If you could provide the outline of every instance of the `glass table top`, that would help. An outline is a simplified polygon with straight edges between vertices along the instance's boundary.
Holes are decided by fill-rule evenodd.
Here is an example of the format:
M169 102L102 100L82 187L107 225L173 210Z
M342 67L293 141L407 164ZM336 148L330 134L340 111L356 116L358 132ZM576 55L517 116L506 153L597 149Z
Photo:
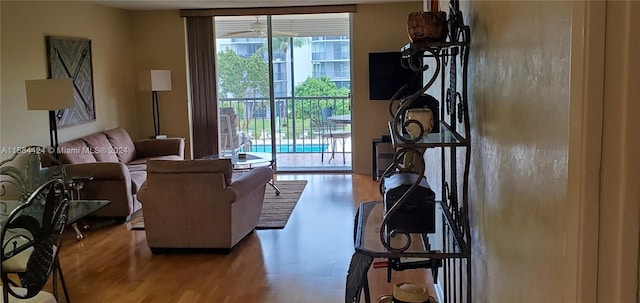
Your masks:
M444 146L466 146L467 144L466 140L459 134L451 130L443 123L440 124L440 132L434 133L429 133L416 142L403 142L398 138L393 136L392 128L392 124L391 120L388 124L389 132L391 135L393 145L397 147L429 148ZM408 140L412 138L407 134L402 136Z
M69 203L69 217L66 223L71 224L104 207L111 202L107 200L71 200ZM4 225L12 211L24 203L23 201L7 200L0 200L0 226ZM25 214L36 217L41 216L44 209L43 205L39 203L33 203L35 204L31 207L24 208Z
M69 202L69 216L66 224L71 224L104 207L111 202L107 200L73 200ZM29 236L23 237L27 231L20 229L11 229L6 231L5 240L9 243L2 243L3 247L3 253L5 257L9 257L15 255L30 246L29 240ZM16 208L24 203L23 201L7 200L0 200L0 227L6 223L10 215ZM44 205L35 201L30 206L23 209L23 214L29 216L42 219L42 213L44 210Z
M214 160L223 159L231 159L233 167L239 166L248 166L260 164L272 164L274 160L271 153L255 152L247 152L245 158L239 158L238 154L220 155L216 154L204 157L202 159Z
M356 250L375 257L386 257L390 258L399 257L418 257L441 258L461 257L465 256L464 246L466 246L463 240L455 236L449 224L440 202L436 200L435 211L435 220L436 232L425 234L410 234L411 240L411 244L408 249L403 252L395 252L388 249L383 245L380 236L384 214L382 201L372 201L360 203L356 225L355 246ZM390 238L391 247L397 248L402 247L406 242L406 236L399 234Z

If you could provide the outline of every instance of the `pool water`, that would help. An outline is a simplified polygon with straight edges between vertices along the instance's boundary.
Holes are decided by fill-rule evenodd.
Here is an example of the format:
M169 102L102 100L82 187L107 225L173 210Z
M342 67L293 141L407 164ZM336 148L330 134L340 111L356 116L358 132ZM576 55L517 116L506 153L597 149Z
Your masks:
M319 153L327 150L328 144L306 144L304 145L300 144L295 146L295 152L300 153ZM265 152L269 153L272 152L272 147L269 145L253 145L251 151L254 152ZM290 144L288 145L276 145L276 152L281 153L287 153L294 152L294 146Z

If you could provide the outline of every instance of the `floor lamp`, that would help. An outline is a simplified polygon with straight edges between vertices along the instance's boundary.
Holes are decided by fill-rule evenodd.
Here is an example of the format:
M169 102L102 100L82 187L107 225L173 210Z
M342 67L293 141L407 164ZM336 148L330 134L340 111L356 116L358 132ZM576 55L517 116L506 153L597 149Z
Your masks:
M27 106L29 110L49 110L50 145L54 148L53 155L58 159L58 137L57 130L56 111L62 109L69 108L74 106L74 88L72 79L68 78L62 79L50 79L26 80L25 83L27 102Z
M171 91L171 70L147 70L139 73L139 91L152 91L152 107L155 138L165 138L166 135L160 135L160 116L157 91Z

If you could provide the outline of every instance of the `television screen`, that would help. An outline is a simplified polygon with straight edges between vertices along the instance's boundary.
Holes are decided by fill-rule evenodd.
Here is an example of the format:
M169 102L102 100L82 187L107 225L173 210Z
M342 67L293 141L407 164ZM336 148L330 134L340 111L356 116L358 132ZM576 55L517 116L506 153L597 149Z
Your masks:
M393 96L403 85L408 84L408 86L398 98L398 99L414 93L422 87L422 72L416 72L402 67L401 62L401 52L381 52L379 53L369 53L369 86L370 100L390 100Z

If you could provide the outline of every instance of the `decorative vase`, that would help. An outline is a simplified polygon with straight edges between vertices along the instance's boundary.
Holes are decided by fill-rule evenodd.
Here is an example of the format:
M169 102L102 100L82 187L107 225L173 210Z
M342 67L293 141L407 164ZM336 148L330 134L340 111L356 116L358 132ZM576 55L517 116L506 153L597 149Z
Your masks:
M412 43L427 42L444 42L448 33L447 18L446 12L440 11L436 12L413 12L409 14L407 24L408 37Z
M420 127L417 123L409 123L406 128L408 133L414 138L418 137L425 136L431 131L434 125L434 119L433 112L428 108L411 108L406 111L405 116L405 121L414 120L420 122L423 128L423 132L421 132Z

